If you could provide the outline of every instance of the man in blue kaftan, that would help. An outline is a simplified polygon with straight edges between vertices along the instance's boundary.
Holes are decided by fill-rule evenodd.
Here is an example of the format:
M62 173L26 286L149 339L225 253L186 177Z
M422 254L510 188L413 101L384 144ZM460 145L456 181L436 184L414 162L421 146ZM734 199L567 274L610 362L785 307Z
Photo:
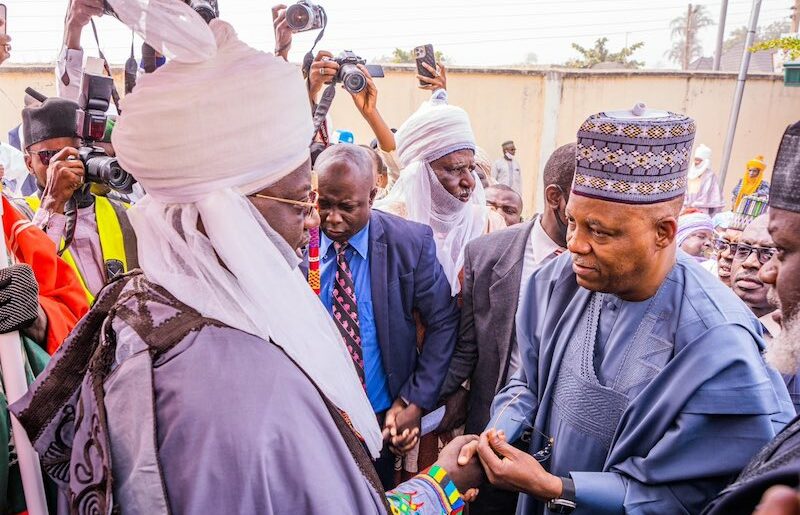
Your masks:
M488 477L493 484L522 492L517 513L632 514L696 514L792 416L792 404L780 376L764 364L760 323L732 292L676 247L675 236L694 131L693 120L671 113L638 108L591 116L578 133L577 170L567 210L569 252L534 273L516 321L523 368L495 398L490 422L477 447ZM508 445L533 428L529 454Z

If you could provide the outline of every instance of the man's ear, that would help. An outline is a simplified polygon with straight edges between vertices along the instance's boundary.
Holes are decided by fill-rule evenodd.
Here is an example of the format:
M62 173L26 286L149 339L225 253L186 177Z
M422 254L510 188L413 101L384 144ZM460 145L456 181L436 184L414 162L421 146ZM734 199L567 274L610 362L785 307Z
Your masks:
M373 187L370 192L369 203L370 207L372 207L375 199L376 194L377 196L378 189L375 187Z
M32 164L32 155L26 152L24 155L24 160L27 168L30 174L34 175L34 170Z
M676 217L672 216L666 216L656 220L656 246L660 249L668 247L676 238L678 227L678 223Z
M546 202L549 208L559 210L560 208L561 202L564 197L560 189L556 186L551 184L546 187L544 193Z

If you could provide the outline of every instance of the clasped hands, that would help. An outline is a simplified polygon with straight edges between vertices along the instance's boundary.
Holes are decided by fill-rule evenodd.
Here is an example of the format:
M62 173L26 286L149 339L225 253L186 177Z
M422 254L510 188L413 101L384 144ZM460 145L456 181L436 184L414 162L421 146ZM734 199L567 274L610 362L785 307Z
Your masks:
M461 478L461 469L480 466L491 484L498 488L526 493L546 502L561 496L563 487L561 479L547 472L533 456L512 446L507 441L504 433L491 428L478 437L473 435L456 438L443 450L437 463L450 474L461 492L468 492L464 495L465 500L469 500L478 484L460 484L456 477ZM449 462L447 458L450 454L447 449L452 446L459 448L456 464ZM474 474L466 476L473 478Z

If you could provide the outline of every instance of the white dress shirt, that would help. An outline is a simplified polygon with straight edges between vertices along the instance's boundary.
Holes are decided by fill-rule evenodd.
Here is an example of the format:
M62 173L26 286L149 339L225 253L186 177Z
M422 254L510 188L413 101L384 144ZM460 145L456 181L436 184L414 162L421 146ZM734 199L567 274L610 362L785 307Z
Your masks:
M527 292L531 277L535 271L551 259L555 258L566 250L557 243L553 241L545 231L541 223L541 216L537 216L530 233L525 250L518 301L518 309ZM511 377L518 369L520 365L520 357L518 348L516 342L511 352L508 377Z

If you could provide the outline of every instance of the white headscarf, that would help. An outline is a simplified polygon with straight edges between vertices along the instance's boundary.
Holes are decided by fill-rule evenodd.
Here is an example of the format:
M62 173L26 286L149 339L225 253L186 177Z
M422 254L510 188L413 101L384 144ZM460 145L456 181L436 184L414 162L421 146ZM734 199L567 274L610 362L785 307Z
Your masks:
M455 151L467 149L475 151L475 140L467 113L463 109L445 104L425 102L396 132L397 152L402 169L399 179L385 198L375 203L375 209L389 209L398 202L406 205L407 219L428 225L432 228L437 249L437 255L451 286L451 295L457 295L460 290L459 273L463 267L465 246L471 240L483 234L488 218L484 191L479 177L473 172L476 185L469 202L464 203L452 196L440 183L430 166L431 162Z
M710 148L703 144L699 144L696 149L694 155L694 159L702 159L702 162L697 166L693 161L688 172L688 179L697 179L710 167L711 163L712 152Z
M139 263L148 279L164 287L178 299L206 316L278 344L308 374L327 397L350 418L375 458L383 445L379 426L338 330L298 269L291 267L280 248L283 241L272 242L276 235L245 196L280 180L309 159L308 147L313 130L305 87L298 67L270 54L257 51L240 42L230 24L214 19L209 27L197 16L196 32L208 31L216 41L212 56L197 60L171 61L152 74L142 77L133 93L122 100L122 113L112 138L120 164L140 181L148 194L128 212L138 238ZM196 228L201 219L206 234Z

